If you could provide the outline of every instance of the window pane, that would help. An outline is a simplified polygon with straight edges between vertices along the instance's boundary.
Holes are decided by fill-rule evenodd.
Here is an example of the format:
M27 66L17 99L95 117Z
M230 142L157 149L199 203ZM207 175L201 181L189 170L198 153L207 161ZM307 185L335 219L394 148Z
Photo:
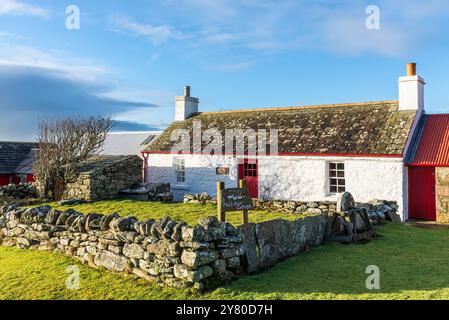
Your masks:
M341 163L335 162L333 163L329 163L329 192L332 193L340 193L345 192L345 173L344 171L345 167L344 163Z
M184 183L185 181L185 160L183 159L174 159L174 163L175 177L177 183Z

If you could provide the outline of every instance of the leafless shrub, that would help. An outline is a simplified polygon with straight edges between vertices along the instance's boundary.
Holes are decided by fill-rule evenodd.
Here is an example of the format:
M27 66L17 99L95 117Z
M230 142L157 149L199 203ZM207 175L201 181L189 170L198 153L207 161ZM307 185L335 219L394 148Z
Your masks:
M42 196L48 199L58 199L62 194L64 185L76 178L79 164L85 161L97 153L103 145L107 134L114 124L111 118L93 117L84 119L80 118L68 118L53 120L42 120L39 124L37 137L39 146L36 160L34 163L34 173Z

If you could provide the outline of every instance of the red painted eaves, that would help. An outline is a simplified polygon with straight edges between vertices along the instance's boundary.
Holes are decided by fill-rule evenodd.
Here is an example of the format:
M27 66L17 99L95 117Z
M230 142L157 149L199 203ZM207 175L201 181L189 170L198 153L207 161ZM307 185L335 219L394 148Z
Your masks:
M268 155L269 156L300 156L307 157L305 156L316 157L359 157L380 158L401 158L404 156L401 154L356 154L334 153L293 153L283 152L278 154ZM190 152L186 153L164 152L152 151L151 152L147 151L143 151L142 154L170 154L177 155L175 154L182 155L202 155L202 153L194 153ZM225 153L221 155L235 156L235 153Z

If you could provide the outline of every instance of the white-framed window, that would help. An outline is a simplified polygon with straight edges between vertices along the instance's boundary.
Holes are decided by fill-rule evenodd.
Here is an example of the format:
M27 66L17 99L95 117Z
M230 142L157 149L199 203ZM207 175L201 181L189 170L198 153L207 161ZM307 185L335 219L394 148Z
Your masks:
M174 165L175 179L176 183L185 183L185 159L179 158L175 158L174 161Z
M329 162L328 165L328 177L329 193L332 194L342 193L346 191L345 170L345 164L342 162Z

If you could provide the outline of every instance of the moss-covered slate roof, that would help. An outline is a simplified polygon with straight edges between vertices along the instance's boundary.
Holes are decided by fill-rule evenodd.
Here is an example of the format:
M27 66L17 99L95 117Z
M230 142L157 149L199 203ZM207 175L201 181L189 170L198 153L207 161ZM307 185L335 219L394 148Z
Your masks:
M398 101L384 101L382 102L358 103L349 104L263 109L200 113L182 122L175 122L164 131L161 136L151 143L145 150L150 153L169 153L176 142L169 140L174 129L187 129L192 138L193 121L201 121L202 132L210 128L217 128L222 134L224 144L224 129L267 129L278 129L278 153L358 154L363 155L398 155L403 153L416 113L415 111L398 111ZM209 143L204 141L203 146Z
M93 156L88 160L80 164L79 170L80 174L88 174L100 170L109 166L130 158L139 157L136 155L132 155L128 156L124 155L113 156L107 155L102 155L100 156Z

